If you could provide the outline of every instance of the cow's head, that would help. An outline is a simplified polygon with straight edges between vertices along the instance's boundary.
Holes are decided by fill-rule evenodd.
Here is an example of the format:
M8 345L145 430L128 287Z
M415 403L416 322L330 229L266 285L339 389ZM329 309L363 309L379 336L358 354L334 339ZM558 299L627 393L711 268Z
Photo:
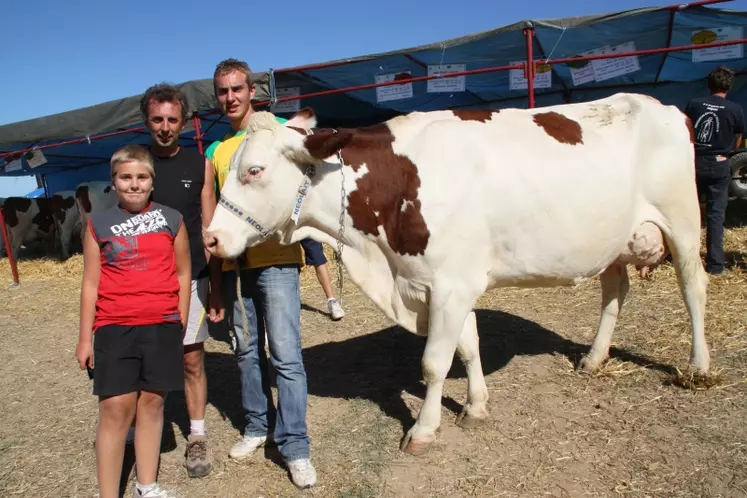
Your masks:
M232 158L229 172L220 193L220 201L213 218L203 237L204 244L210 253L223 258L235 258L245 250L275 236L287 235L293 224L292 216L299 203L299 191L309 187L306 174L309 167L332 155L350 139L350 134L342 131L333 137L327 134L323 137L307 135L307 131L316 126L316 117L311 109L307 108L300 111L284 124L280 124L269 112L255 112L249 120L245 137ZM308 141L314 144L310 151Z

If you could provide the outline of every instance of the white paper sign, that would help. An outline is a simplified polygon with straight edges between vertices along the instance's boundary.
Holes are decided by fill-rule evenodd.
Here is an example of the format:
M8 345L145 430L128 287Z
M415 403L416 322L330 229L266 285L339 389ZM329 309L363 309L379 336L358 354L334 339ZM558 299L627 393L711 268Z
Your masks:
M412 82L399 85L393 85L381 87L376 87L377 102L381 102L412 98L413 94ZM403 73L393 73L389 74L375 75L375 82L378 83L393 81L397 75ZM411 75L411 71L405 71L405 74Z
M740 59L744 57L744 46L740 44L725 46L700 49L692 51L692 62L705 62L736 59ZM702 44L725 41L735 40L743 37L743 26L731 26L727 27L705 29L692 32L691 41L694 44Z
M298 112L300 109L300 99L281 102L271 106L271 111L274 113L289 113ZM277 98L296 97L300 96L300 87L290 87L288 88L277 88L276 91Z
M534 79L534 89L551 88L552 84L552 78L551 65L541 64L536 64L536 73ZM524 90L528 89L528 81L525 77L524 73L524 69L511 69L509 76L509 90ZM525 61L516 61L508 63L511 65L520 64Z
M31 151L31 157L27 157L27 162L30 168L35 168L44 164L48 162L46 158L41 150L36 149Z
M17 171L22 169L22 163L21 159L17 159L7 164L4 168L5 173L10 172Z
M433 79L427 81L427 93L450 92L464 92L466 88L466 75L454 77ZM466 71L466 64L446 64L442 65L428 65L428 76L432 76L438 74Z
M640 67L637 55L619 58L594 60L593 64L596 82L600 82L634 72L639 71ZM609 54L635 51L635 45L632 41L609 48L605 46L604 53Z
M571 62L568 63L574 86L576 86L591 82L596 80L593 61L587 61ZM588 56L601 55L605 53L605 50L611 50L611 47L607 46L580 53L579 56Z

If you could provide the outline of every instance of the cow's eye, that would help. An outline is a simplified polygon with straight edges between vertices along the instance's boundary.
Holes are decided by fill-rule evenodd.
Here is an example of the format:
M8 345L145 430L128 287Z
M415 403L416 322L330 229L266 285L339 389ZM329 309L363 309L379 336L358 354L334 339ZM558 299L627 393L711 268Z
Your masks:
M255 176L259 174L262 170L262 168L257 167L253 167L249 169L249 173L251 176Z

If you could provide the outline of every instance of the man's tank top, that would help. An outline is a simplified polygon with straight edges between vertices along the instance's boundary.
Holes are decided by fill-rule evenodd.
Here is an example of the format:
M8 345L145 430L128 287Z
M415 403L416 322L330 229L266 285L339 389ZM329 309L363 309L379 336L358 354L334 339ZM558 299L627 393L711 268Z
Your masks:
M146 325L158 323L179 321L179 284L176 272L176 260L174 248L174 240L182 222L182 216L175 210L153 202L140 213L131 213L116 206L93 214L89 220L89 228L100 249L101 268L96 306L94 330L104 325L116 324L123 325Z
M177 210L183 217L190 245L192 280L208 276L207 262L202 242L202 216L201 193L203 188L205 175L205 158L195 150L181 147L177 154L171 157L158 157L153 154L155 174L154 189L151 197L153 201Z

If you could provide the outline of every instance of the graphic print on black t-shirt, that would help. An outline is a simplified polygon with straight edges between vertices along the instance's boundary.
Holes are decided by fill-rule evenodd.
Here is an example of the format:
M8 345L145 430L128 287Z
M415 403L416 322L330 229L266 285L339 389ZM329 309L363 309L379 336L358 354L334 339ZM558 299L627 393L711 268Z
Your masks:
M692 121L694 130L694 143L696 154L700 156L707 155L727 155L733 150L736 135L744 132L743 113L741 106L720 96L713 95L708 97L693 99L688 104L685 112Z

